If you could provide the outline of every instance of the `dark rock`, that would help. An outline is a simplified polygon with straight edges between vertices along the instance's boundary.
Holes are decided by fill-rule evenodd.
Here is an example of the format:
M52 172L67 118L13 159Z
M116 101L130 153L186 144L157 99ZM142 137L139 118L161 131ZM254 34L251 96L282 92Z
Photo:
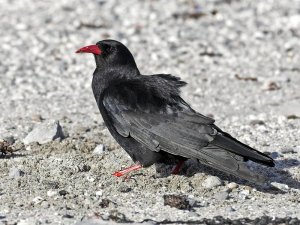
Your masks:
M180 209L190 209L191 207L188 200L183 196L173 195L165 195L163 196L164 200L164 205L169 205L170 207L174 207Z
M65 190L60 190L59 193L59 195L64 196L68 194L70 194Z
M66 214L61 217L64 218L70 219L74 218L74 216L69 214Z
M287 115L287 119L300 119L300 117L296 115L292 114L293 115Z
M102 208L106 208L110 206L108 205L112 202L108 199L102 199L102 200L99 204L99 206Z

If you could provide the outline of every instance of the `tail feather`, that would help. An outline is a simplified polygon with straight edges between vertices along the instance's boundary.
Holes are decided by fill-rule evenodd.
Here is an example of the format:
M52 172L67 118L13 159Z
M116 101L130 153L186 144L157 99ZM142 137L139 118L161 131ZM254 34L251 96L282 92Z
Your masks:
M275 166L274 161L272 158L267 155L256 150L242 143L229 135L230 134L224 133L219 133L215 138L210 144L214 145L233 153L238 155L244 157L245 161L250 160L251 160L258 163L272 167L274 167Z
M251 181L255 183L265 183L265 177L250 170L245 163L244 158L223 148L221 148L212 144L210 144L199 151L198 157L197 157L200 162L201 163L219 170L226 173L231 174L237 177Z

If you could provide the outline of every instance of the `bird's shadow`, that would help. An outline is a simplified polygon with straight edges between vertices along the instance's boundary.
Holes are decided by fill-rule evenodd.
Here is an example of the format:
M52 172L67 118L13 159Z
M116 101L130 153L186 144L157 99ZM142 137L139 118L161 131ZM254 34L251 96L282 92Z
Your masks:
M256 189L256 190L267 193L278 194L282 194L287 193L270 184L274 182L286 185L290 188L296 189L300 190L300 182L294 178L290 172L284 169L300 166L300 161L296 159L280 159L275 161L275 167L268 167L264 166L254 163L250 162L249 165L252 171L262 175L266 178L266 183L262 184L255 183L242 179L236 177L232 175L229 175L220 171L207 166L200 163L196 160L187 160L179 175L191 177L198 173L204 173L220 177L220 178L229 182L234 182L240 185L246 185ZM159 168L158 169L162 177L170 176L170 166L166 170Z

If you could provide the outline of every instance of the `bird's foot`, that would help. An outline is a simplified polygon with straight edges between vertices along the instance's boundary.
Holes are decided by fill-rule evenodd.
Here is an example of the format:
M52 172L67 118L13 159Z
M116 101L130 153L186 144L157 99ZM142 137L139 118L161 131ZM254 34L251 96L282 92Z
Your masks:
M173 170L172 169L172 174L175 175L177 175L180 171L180 170L184 164L185 161L184 160L180 160Z
M134 165L119 171L117 171L111 175L114 175L112 176L120 177L132 171L137 170L143 167L141 166L143 165L136 164Z

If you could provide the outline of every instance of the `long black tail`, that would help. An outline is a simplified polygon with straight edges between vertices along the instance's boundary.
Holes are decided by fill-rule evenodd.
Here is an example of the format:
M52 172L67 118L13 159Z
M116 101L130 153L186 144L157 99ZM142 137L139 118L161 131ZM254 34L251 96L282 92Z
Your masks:
M244 157L245 161L250 160L251 160L258 163L272 167L276 166L275 165L273 159L265 154L258 151L246 145L234 138L230 135L224 132L221 133L219 133L211 143L211 144L227 150L228 151L238 155Z

